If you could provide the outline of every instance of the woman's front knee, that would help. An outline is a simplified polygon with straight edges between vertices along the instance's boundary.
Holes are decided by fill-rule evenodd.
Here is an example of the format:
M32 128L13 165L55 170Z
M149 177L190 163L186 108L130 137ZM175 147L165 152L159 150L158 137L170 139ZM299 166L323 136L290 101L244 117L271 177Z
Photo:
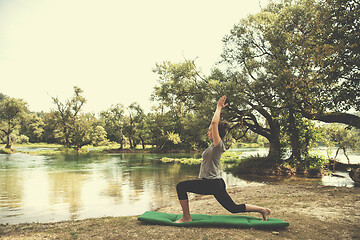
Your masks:
M179 190L183 189L184 187L184 183L183 182L179 182L176 186L176 189Z
M179 200L183 200L188 199L186 190L184 188L184 182L179 182L176 186L176 188Z

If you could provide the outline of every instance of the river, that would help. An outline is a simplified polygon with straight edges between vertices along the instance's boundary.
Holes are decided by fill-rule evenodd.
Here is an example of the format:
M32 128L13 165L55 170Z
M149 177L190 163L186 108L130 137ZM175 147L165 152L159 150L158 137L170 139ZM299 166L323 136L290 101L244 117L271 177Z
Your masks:
M57 155L51 156L33 155L22 153L17 153L10 155L0 155L0 224L12 224L28 222L51 222L109 216L124 216L139 215L148 210L153 210L177 203L177 199L175 187L179 181L197 178L198 166L188 166L180 164L161 163L157 160L163 157L193 157L192 154L92 154L78 156L68 155ZM222 175L228 187L241 187L262 184L268 180L257 177L245 180L235 176L223 170ZM336 186L352 187L353 183L346 173L339 173L344 175L344 178L333 177L311 180L320 184ZM264 149L236 149L242 155L267 153ZM19 150L33 150L28 148Z

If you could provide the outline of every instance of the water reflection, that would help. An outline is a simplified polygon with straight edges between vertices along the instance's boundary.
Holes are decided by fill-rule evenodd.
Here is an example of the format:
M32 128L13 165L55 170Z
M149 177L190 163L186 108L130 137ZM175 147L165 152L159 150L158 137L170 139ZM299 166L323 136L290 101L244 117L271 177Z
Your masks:
M349 176L348 172L343 172L338 171L334 172L335 175L324 176L322 179L322 184L326 186L348 187L354 187L355 183L354 182Z
M79 212L82 208L82 188L84 183L88 177L86 173L80 172L48 172L49 196L49 205L53 206L58 205L64 204L68 205L69 211L72 219L77 219L79 216Z
M16 170L11 170L7 171L2 171L0 175L0 209L5 209L9 212L8 215L12 216L16 216L17 214L16 210L21 208L22 204L22 196L24 195L23 186L22 184L23 180L22 175Z

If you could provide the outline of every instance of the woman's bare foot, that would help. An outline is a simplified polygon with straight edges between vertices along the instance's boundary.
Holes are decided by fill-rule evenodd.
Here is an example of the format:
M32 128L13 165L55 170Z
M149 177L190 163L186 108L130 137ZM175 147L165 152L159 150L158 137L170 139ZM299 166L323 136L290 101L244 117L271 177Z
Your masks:
M262 214L263 220L263 221L267 221L267 217L270 215L271 211L269 208L264 208L264 210L260 212Z
M180 223L191 222L192 220L191 216L190 218L186 217L183 217L178 220L173 223Z

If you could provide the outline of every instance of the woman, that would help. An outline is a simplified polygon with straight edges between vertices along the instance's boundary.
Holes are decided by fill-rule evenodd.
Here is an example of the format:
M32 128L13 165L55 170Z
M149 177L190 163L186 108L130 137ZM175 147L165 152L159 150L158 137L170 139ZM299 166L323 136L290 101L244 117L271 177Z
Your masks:
M176 188L178 196L183 213L183 217L175 222L176 223L190 222L192 219L190 213L187 192L190 192L205 195L213 195L221 205L231 213L248 212L260 212L264 221L267 221L267 217L271 213L270 209L248 204L235 204L227 192L224 180L220 177L220 161L221 155L226 149L222 140L226 133L228 126L227 122L220 122L220 118L221 110L228 105L226 102L226 96L222 96L217 103L217 108L213 116L208 132L208 138L213 142L202 154L203 159L201 163L199 177L202 180L189 180L178 183Z

